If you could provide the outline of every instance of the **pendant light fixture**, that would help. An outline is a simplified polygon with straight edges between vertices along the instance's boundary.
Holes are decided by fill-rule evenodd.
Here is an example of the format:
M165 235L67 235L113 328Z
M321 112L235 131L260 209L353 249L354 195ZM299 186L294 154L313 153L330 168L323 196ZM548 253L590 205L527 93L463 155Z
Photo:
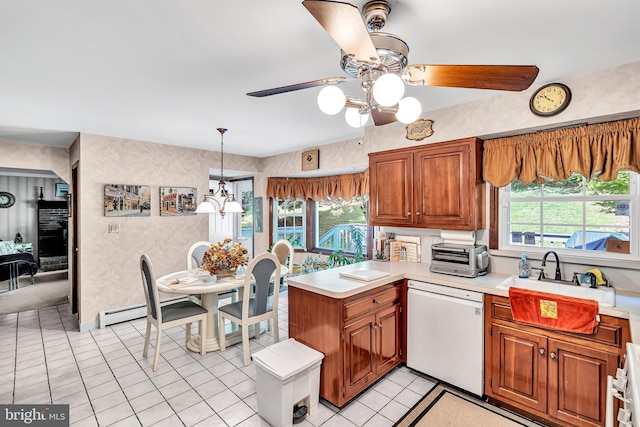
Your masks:
M223 128L217 128L221 136L221 160L220 179L218 183L218 188L215 192L211 189L209 194L204 196L203 200L198 206L195 213L210 213L219 212L223 219L226 212L235 213L239 213L244 212L239 202L235 199L234 195L227 190L225 186L224 173L224 150L223 146L224 142L224 134L229 129ZM217 199L219 198L223 199L222 203Z

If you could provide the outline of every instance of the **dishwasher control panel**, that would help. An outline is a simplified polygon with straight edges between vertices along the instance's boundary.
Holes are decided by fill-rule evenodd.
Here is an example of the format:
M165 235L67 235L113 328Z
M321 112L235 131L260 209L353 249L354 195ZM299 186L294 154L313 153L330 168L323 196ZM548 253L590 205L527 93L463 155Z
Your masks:
M411 280L407 283L409 288L438 294L463 299L480 302L483 302L483 293L476 292L432 283Z

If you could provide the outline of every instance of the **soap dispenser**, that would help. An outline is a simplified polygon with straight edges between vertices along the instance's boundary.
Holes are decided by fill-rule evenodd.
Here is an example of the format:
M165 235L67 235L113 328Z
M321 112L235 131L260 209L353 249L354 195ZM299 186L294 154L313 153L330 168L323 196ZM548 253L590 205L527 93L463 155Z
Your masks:
M521 254L521 259L519 263L519 272L518 274L520 278L528 278L530 274L530 266L526 258L526 254Z

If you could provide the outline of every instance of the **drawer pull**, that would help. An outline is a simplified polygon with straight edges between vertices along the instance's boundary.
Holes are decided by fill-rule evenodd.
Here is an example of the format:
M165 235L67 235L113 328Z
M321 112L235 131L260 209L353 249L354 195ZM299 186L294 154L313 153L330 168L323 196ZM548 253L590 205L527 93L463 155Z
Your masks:
M545 349L541 348L539 351L540 355L544 356L545 354Z
M550 353L549 357L552 359L556 359L556 354L552 352L553 353Z
M380 300L378 299L374 299L373 302L375 304L381 304Z

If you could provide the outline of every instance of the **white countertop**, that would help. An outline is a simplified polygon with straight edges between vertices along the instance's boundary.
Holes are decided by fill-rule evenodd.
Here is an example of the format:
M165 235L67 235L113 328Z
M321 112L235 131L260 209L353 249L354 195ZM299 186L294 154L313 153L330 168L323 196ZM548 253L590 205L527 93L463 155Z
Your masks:
M422 281L500 296L508 297L508 290L495 288L496 286L511 276L506 274L492 273L475 278L467 278L429 272L429 264L419 263L410 263L366 261L365 262L297 276L289 277L287 281L287 285L334 298L345 298L398 280L409 279ZM640 343L640 293L636 293L616 290L616 306L612 308L601 308L599 313L630 320L632 340L636 343ZM368 269L388 272L389 276L374 281L368 282L342 278L338 275L342 272L359 269Z

